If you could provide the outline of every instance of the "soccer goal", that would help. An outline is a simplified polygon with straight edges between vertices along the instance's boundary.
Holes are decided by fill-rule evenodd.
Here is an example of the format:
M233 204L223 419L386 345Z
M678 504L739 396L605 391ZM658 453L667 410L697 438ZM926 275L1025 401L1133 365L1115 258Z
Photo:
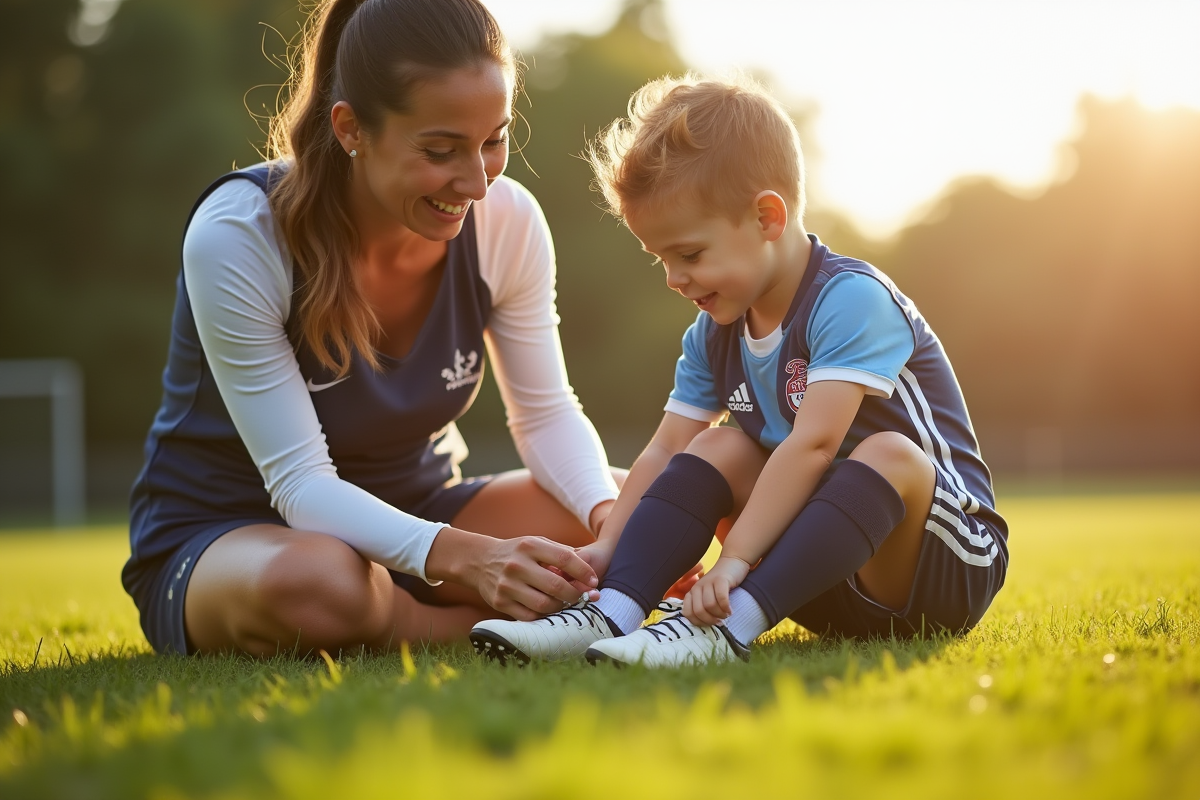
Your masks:
M76 362L60 359L47 360L0 360L0 399L29 398L47 398L51 406L51 453L53 492L53 513L55 526L81 525L86 513L84 424L83 415L83 385L82 374Z

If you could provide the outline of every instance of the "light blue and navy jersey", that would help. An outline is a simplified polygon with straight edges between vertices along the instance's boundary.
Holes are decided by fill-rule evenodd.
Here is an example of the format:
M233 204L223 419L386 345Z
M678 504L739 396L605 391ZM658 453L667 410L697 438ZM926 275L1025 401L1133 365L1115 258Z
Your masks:
M959 384L940 341L915 306L884 273L867 263L833 253L813 235L813 248L802 282L779 328L762 341L748 337L744 317L728 325L718 325L703 311L685 334L667 411L709 421L729 412L745 433L773 451L791 431L808 384L825 380L842 380L866 386L866 396L839 450L835 464L846 458L863 439L882 431L901 432L921 447L952 489L952 495L939 500L955 504L966 513L993 523L1006 535L1006 524L997 513L989 470L982 459Z

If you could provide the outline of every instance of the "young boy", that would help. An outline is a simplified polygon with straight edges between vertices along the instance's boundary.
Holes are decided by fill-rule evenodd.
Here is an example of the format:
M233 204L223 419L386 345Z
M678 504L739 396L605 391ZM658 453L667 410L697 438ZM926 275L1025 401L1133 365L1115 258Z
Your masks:
M782 108L757 86L688 77L653 81L633 95L629 119L616 121L589 152L600 188L613 212L664 266L667 284L701 309L685 337L664 419L635 465L596 543L579 550L602 577L599 596L533 622L486 621L471 632L476 649L496 658L586 659L668 666L746 658L750 642L788 616L814 632L866 637L967 631L978 622L1003 582L1008 560L1006 524L999 514L959 386L941 344L911 301L878 268L834 253L803 228L803 162L796 130ZM718 562L687 593L682 602L667 600L662 621L642 627L658 599L706 553L721 519L733 519ZM715 427L731 413L741 428Z

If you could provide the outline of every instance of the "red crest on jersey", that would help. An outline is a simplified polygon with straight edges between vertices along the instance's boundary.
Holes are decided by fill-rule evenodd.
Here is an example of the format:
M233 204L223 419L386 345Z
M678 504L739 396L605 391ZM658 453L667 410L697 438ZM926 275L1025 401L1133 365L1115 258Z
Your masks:
M807 381L807 362L802 359L793 359L787 363L785 370L791 377L788 381L786 388L787 400L793 412L797 411L806 391Z

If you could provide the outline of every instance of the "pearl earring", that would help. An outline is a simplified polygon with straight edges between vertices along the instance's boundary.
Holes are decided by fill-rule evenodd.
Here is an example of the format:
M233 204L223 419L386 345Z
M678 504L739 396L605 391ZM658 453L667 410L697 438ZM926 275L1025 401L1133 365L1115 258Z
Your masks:
M349 153L350 158L355 158L357 155L357 151L356 149L352 149Z

